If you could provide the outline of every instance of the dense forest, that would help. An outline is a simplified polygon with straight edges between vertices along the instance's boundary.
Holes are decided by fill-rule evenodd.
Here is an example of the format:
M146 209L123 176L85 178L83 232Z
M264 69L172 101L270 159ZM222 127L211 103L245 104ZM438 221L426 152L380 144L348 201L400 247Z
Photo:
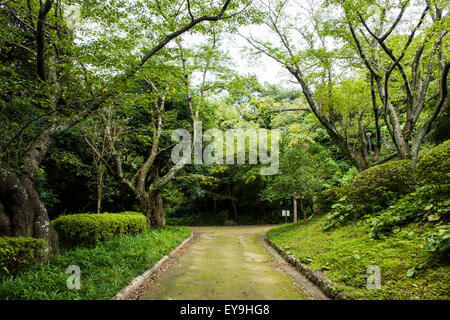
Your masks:
M420 259L407 268L410 278L428 266L442 276L440 287L430 297L448 299L449 200L450 170L450 116L448 106L448 81L450 64L448 2L440 0L411 1L231 0L212 1L160 0L124 1L64 0L0 0L0 261L3 274L0 296L8 297L15 269L61 253L64 258L75 244L74 235L87 238L77 221L85 214L109 217L134 216L136 220L124 233L145 234L144 230L168 230L172 242L165 250L187 235L172 226L200 226L278 224L285 221L281 210L290 210L288 229L272 230L268 234L293 250L308 237L307 226L319 232L339 232L354 225L356 234L380 241L407 230L422 240L414 249ZM242 134L245 147L233 146L231 150L244 154L244 162L226 161L229 149L216 150L214 163L194 160L195 152L205 153L212 140L231 130ZM246 73L226 47L233 43L246 43L239 49L243 59L257 64L266 59L283 71L287 81L262 82L257 74ZM268 141L257 139L259 150L276 143L277 174L260 174L269 163L250 163L253 134L264 129L269 133ZM179 128L193 135L190 146L192 156L173 163L174 133ZM11 258L19 246L26 253L20 262ZM297 254L308 261L317 251ZM98 232L108 238L108 231L100 223ZM352 285L331 274L333 280L345 282L347 292ZM42 244L45 258L39 258L37 252ZM215 138L205 137L205 132L215 132ZM136 212L144 214L145 220L138 220ZM394 298L387 293L382 298Z

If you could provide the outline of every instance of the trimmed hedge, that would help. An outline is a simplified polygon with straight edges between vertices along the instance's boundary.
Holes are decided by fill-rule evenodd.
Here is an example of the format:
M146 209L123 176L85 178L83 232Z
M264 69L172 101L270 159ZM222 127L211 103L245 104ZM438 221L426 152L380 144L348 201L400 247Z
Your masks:
M450 140L447 140L432 149L425 154L419 162L417 166L417 176L420 182L424 184L443 185L450 184Z
M328 189L324 190L318 194L314 204L314 208L316 212L321 213L326 213L330 211L333 204L335 204L341 198L344 193L344 189L341 187L335 187Z
M415 185L415 179L412 161L408 160L397 160L388 162L368 169L360 173L350 185L346 188L347 198L360 214L365 214L386 208L392 201L400 196L410 193L413 189Z
M117 214L109 213L103 213L101 214L77 214L61 216L51 222L52 227L59 233L60 246L68 248L79 246L94 246L101 242L108 240L121 235L134 235L142 232L147 229L147 223L146 218L143 214L129 213L121 213Z
M0 274L3 273L12 274L19 270L39 262L43 261L46 255L47 244L45 240L28 237L0 237Z

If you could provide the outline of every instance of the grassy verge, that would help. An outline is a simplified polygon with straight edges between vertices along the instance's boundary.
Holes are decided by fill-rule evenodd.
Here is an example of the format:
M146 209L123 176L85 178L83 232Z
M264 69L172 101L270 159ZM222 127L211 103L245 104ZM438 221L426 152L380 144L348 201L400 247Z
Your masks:
M268 237L274 242L289 251L300 260L316 270L323 270L331 280L338 284L339 290L345 291L350 299L450 299L450 262L435 259L430 254L422 250L425 244L423 235L428 231L428 227L411 224L403 228L398 232L382 240L374 240L369 237L370 227L360 224L352 224L330 231L322 231L325 224L325 216L314 219L305 226L301 223L284 225L273 229L268 232ZM366 289L367 270L368 265L377 265L381 270L381 289Z
M68 250L46 262L27 269L14 276L4 276L0 278L0 299L110 299L132 279L147 270L163 256L172 250L192 233L189 229L182 227L169 227L163 230L149 230L135 236L122 236L100 244L93 248L79 248ZM81 290L69 290L65 284L70 275L65 272L69 265L77 265L81 270Z

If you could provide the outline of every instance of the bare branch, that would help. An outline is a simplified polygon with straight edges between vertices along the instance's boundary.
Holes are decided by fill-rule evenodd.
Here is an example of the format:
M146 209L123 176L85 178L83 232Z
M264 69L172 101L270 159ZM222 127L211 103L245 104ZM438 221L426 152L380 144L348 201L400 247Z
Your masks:
M98 150L88 139L86 134L83 134L83 139L86 143L97 158L103 162L113 176L116 176L116 172L114 170L110 165L104 158Z
M46 0L46 2L41 6L39 11L36 31L37 45L38 45L37 52L37 72L39 77L42 81L46 81L45 66L45 30L44 25L46 17L50 10L52 5L52 0Z
M190 0L187 0L187 5L189 14L191 18L191 21L194 21L195 19L192 13L191 8Z
M270 111L270 113L278 113L292 111L300 111L311 112L311 110L307 108L282 108L284 109L279 109Z

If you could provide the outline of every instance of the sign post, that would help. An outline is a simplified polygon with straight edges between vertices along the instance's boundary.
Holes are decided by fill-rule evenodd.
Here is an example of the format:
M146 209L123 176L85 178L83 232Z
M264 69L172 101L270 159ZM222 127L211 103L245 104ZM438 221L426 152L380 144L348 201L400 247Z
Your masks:
M287 223L287 217L290 216L290 211L288 210L282 210L282 216L286 217L285 218L285 223Z

